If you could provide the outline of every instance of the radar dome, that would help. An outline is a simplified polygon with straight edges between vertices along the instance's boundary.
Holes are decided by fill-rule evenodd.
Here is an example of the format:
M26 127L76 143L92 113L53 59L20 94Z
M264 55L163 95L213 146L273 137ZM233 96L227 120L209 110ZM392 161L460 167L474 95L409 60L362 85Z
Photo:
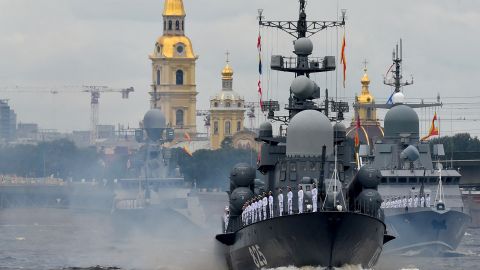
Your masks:
M307 38L303 37L295 41L294 46L295 52L297 55L306 56L311 54L313 50L313 44L311 40Z
M393 104L404 104L405 102L405 97L403 93L399 92L398 92L393 95L392 100Z
M271 137L273 136L272 125L270 122L264 122L260 125L259 132L259 137Z
M361 211L369 212L371 213L375 211L380 207L383 200L379 192L373 189L364 189L359 195L357 199L358 199L358 204L360 208L361 206Z
M391 108L387 113L385 117L384 123L384 127L385 137L397 137L401 134L410 134L415 137L419 137L419 119L417 113L410 107L406 105L398 105Z
M357 177L360 183L364 188L371 189L376 189L378 185L380 182L380 173L377 169L370 165L364 165L358 172Z
M236 187L247 187L252 184L255 178L256 174L256 172L254 168L245 163L239 163L231 170L230 174L230 178L233 183Z
M143 121L143 125L147 133L147 135L150 139L155 141L159 140L162 136L163 131L166 127L166 119L163 113L160 109L150 109L145 115Z
M237 188L231 193L230 198L230 204L229 208L231 216L232 215L240 215L242 211L242 208L246 201L251 199L252 197L253 199L253 192L248 188L244 187L241 187Z
M408 147L401 152L400 156L401 158L406 160L407 159L412 162L417 161L420 156L420 154L418 150L415 146L411 145L408 146Z
M301 99L305 99L310 98L314 94L315 88L315 83L309 78L303 75L296 77L293 81L291 85L291 90L297 98Z
M318 157L322 155L322 149L325 144L326 148L326 154L328 155L333 152L333 128L328 118L320 112L313 110L305 110L298 113L291 119L287 132L287 143L286 150L287 156L303 156Z

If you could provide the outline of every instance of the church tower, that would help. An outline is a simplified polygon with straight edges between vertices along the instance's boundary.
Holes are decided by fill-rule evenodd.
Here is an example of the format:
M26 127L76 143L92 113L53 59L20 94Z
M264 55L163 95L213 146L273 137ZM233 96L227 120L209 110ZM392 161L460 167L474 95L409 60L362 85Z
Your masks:
M195 65L198 58L195 54L190 39L185 36L185 19L186 15L182 0L165 0L164 4L163 19L163 35L156 40L154 52L148 56L152 62L152 89L150 93L151 97L151 108L160 108L166 118L167 125L175 129L176 137L182 137L185 132L192 134L196 134L196 90Z
M221 147L222 141L226 138L232 137L236 133L243 131L244 127L244 115L245 111L243 98L233 90L233 71L229 64L228 58L227 63L222 72L222 90L210 100L210 114L211 128L210 137L211 149L215 150Z
M347 128L347 136L353 139L355 135L356 131L356 118L358 117L360 121L359 135L360 143L363 144L370 145L378 139L383 138L384 133L379 121L378 121L376 113L375 99L371 94L369 90L370 80L367 72L366 61L365 63L364 74L360 82L361 82L362 87L360 96L356 96L354 105L355 113L354 117L353 117L349 128Z

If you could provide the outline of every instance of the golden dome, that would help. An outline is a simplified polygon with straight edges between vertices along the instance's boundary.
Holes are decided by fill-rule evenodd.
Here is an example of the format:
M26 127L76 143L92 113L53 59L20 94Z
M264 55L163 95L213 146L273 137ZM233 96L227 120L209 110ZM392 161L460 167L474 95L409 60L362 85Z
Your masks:
M163 15L164 16L186 16L182 0L165 0Z
M364 74L361 80L362 87L361 94L357 99L359 104L373 103L374 101L374 97L370 94L369 90L369 86L370 82L367 72L367 68L364 68Z
M176 56L178 57L191 58L195 58L195 53L194 55L192 44L189 38L185 36L162 36L157 39L156 45L161 47L161 54L163 57L172 58ZM176 54L176 49L179 45L183 46L182 55ZM178 49L177 52L178 54Z
M222 71L222 79L232 79L233 77L233 70L228 63L227 63L223 70Z

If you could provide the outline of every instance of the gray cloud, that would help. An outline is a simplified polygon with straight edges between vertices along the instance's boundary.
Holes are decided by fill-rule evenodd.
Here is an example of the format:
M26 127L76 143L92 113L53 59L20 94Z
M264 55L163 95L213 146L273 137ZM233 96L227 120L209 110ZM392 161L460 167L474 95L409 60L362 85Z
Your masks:
M150 63L148 59L156 38L162 33L161 14L163 10L163 0L102 0L94 1L68 0L1 0L0 5L0 82L0 87L15 85L69 85L100 84L115 87L135 86L136 91L129 100L122 100L118 94L105 94L100 101L101 123L121 123L135 127L148 106L148 94L150 79ZM405 76L414 75L416 84L406 89L407 97L435 97L438 92L443 96L464 96L474 94L475 86L480 84L477 48L480 44L476 29L480 22L480 2L473 0L456 0L392 1L370 0L317 1L309 0L308 5L310 19L335 19L338 7L348 9L347 42L348 71L347 89L338 88L339 95L352 97L359 92L363 58L368 60L372 91L378 99L386 99L392 90L382 84L382 76L390 64L391 50L400 37L404 38ZM209 99L220 87L220 72L224 64L225 50L230 50L235 74L235 89L251 101L256 101L257 62L256 39L258 32L256 9L263 8L267 19L296 19L298 1L286 0L254 1L184 0L187 11L187 35L192 39L195 51L200 57L197 64L198 108L207 109ZM19 120L26 122L39 122L43 128L56 128L61 130L88 129L89 117L89 96L83 93L53 96L46 94L2 94L17 112ZM291 39L280 31L263 29L262 33L264 42L264 63L267 64L270 53L291 54ZM291 75L266 71L263 78L265 95L286 101ZM316 55L337 54L337 31L328 31L314 37ZM334 74L313 76L321 85L325 85L335 93ZM457 117L466 113L458 110L447 111L445 106L443 113ZM453 129L466 130L472 123L458 122ZM474 116L479 112L476 104L469 112Z

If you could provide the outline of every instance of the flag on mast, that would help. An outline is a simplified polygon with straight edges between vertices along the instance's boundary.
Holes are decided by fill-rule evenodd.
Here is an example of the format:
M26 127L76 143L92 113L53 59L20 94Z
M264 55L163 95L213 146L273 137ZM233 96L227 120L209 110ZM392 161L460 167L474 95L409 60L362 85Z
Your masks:
M437 127L435 125L435 121L437 121L437 113L435 112L432 120L430 129L428 135L424 136L421 140L422 141L426 140L432 136L434 136L439 135L439 131Z
M356 128L354 140L355 144L355 148L358 148L360 145L359 130L361 126L360 118L358 113L356 113L356 125L355 130Z
M258 84L258 91L260 103L260 107L263 108L263 103L262 98L263 100L263 94L261 84L262 67L261 50L262 52L261 39L261 35L259 30L259 32L257 41L258 57L259 61L258 66L259 77Z
M343 64L343 86L345 89L346 85L346 70L347 66L346 59L345 51L346 45L345 30L344 33L342 42L341 55L341 64Z

